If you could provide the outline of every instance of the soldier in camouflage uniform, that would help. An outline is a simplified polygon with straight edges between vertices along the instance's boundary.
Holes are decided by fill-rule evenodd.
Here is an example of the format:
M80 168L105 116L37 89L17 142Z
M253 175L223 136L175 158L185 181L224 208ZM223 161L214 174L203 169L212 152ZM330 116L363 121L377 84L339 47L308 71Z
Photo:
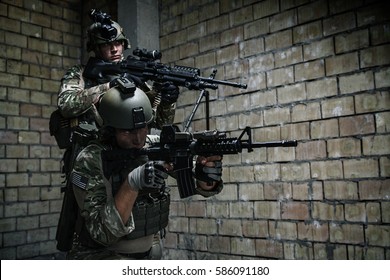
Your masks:
M91 18L95 18L95 22L88 28L87 33L88 38L87 47L88 52L94 52L95 56L90 58L86 66L80 65L76 65L69 69L63 77L61 81L61 85L58 97L58 106L63 117L68 118L78 117L80 122L84 122L92 125L101 123L97 110L98 103L104 93L111 88L117 86L119 78L124 78L133 82L147 94L150 100L156 115L154 127L160 128L164 124L169 124L173 122L175 111L175 103L178 97L179 91L178 87L170 83L158 84L151 86L143 81L125 74L100 77L93 80L85 78L84 71L87 68L93 68L94 63L96 63L100 60L107 62L120 63L124 58L123 51L131 47L129 41L124 34L120 25L116 22L111 20L108 15L93 10Z
M120 87L110 89L102 98L98 111L102 117L103 123L99 140L92 143L82 150L78 156L71 174L71 180L79 211L75 238L72 249L68 254L68 259L160 259L162 254L162 247L158 239L158 233L168 224L169 206L169 194L165 185L165 180L172 169L171 165L166 163L149 161L146 156L133 156L112 165L107 166L103 156L103 152L116 153L122 154L130 149L140 149L152 141L157 141L157 137L151 138L148 134L148 127L153 121L153 116L151 104L143 91L137 88L133 93L129 92L123 94L124 90ZM212 184L196 180L200 195L207 196L215 195L222 190L222 159L219 155L209 157L198 157L194 177L199 178L206 178Z
M144 91L153 107L153 122L147 124L149 128L154 127L159 129L165 124L171 124L174 119L176 102L179 92L178 87L170 83L159 84L151 86L145 82L125 74L99 77L95 79L86 78L85 71L94 67L94 63L101 61L115 63L121 62L124 58L123 51L131 47L129 41L124 34L121 26L107 15L93 10L91 16L95 22L88 28L87 33L88 38L87 45L88 52L92 52L96 55L91 57L86 65L76 65L70 68L62 78L58 98L58 109L52 115L50 122L50 131L55 137L60 148L66 150L63 157L63 172L66 178L66 185L63 189L65 192L63 204L57 230L57 248L61 251L68 251L72 244L72 239L74 228L74 222L77 210L72 188L70 175L76 156L86 146L90 140L98 138L98 130L103 123L98 111L100 101L107 91L118 86L120 82L131 83Z

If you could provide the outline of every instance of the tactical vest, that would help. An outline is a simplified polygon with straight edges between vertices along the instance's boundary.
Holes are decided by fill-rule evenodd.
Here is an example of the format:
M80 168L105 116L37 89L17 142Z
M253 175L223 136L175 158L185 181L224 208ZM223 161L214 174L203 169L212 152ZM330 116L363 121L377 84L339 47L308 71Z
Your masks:
M132 210L133 219L135 224L135 229L129 234L123 237L130 240L162 232L168 224L170 200L170 195L167 189L158 190L152 189L145 190L140 191ZM113 196L115 196L124 180L126 180L129 172L148 161L147 156L141 156L136 158L132 158L128 160L120 160L110 163L109 165L102 161L104 175L111 184L111 191ZM85 226L84 220L79 214L76 230L79 242L85 246L93 248L99 248L103 246L92 240Z
M127 239L135 239L157 233L165 228L168 224L170 197L169 193L167 189L159 190L149 189L140 191L133 207L132 213L135 225L135 230L125 237ZM114 168L110 171L111 175L109 179L112 184L112 194L115 196L120 186L127 177L129 172L147 162L147 157L139 157L128 161L122 161L118 164L115 164L120 168ZM103 166L107 166L104 163Z

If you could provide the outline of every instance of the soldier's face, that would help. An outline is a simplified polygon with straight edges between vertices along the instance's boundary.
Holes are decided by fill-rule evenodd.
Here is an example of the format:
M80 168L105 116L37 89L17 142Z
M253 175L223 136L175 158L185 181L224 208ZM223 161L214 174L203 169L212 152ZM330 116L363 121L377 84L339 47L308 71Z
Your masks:
M122 41L116 41L112 42L99 45L99 55L103 60L113 62L119 62L123 57L124 46Z
M146 139L148 132L148 128L146 128L148 127L131 130L116 129L116 133L115 134L118 146L121 148L126 149L135 148L140 149L145 145Z

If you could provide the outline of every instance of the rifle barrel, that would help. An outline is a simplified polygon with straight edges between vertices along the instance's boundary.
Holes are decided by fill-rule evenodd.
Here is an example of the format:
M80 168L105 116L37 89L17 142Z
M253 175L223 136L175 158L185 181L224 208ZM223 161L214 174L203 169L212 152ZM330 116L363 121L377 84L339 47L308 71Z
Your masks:
M253 148L272 147L296 147L297 145L297 140L284 140L280 141L262 142L253 143L249 144L250 143L244 143L247 144L242 146L244 147Z
M217 80L210 78L202 78L203 81L206 81L210 83L220 84L223 85L230 86L238 88L246 89L247 88L247 84L232 82L221 80Z

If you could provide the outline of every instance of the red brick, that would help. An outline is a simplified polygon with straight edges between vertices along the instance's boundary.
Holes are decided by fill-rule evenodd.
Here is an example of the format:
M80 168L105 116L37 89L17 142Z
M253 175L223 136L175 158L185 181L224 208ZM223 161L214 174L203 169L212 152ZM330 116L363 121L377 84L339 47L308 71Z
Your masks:
M330 233L330 241L332 242L339 243L358 244L362 244L364 241L364 227L363 225L355 224L339 224L331 223L329 227Z
M326 199L333 200L358 200L359 196L358 190L358 186L356 182L340 181L325 181L324 184L324 194Z
M283 202L281 208L281 217L282 219L293 220L306 220L310 218L309 213L309 207L307 203L299 202Z
M344 170L344 174L345 178L359 178L374 177L378 177L379 175L379 165L377 160L373 159L366 159L362 158L364 159L356 159L346 160L343 162Z
M390 180L379 180L373 179L371 180L365 180L359 181L359 194L361 199L364 200L385 200L389 199L390 195Z
M329 230L328 223L322 223L315 221L311 223L298 223L298 239L303 240L325 242L329 239Z
M367 134L375 132L375 126L374 117L371 115L358 115L356 116L340 118L340 136L344 136L361 135Z
M275 258L283 258L283 244L284 243L273 240L263 239L256 239L255 242L256 254L257 256Z

